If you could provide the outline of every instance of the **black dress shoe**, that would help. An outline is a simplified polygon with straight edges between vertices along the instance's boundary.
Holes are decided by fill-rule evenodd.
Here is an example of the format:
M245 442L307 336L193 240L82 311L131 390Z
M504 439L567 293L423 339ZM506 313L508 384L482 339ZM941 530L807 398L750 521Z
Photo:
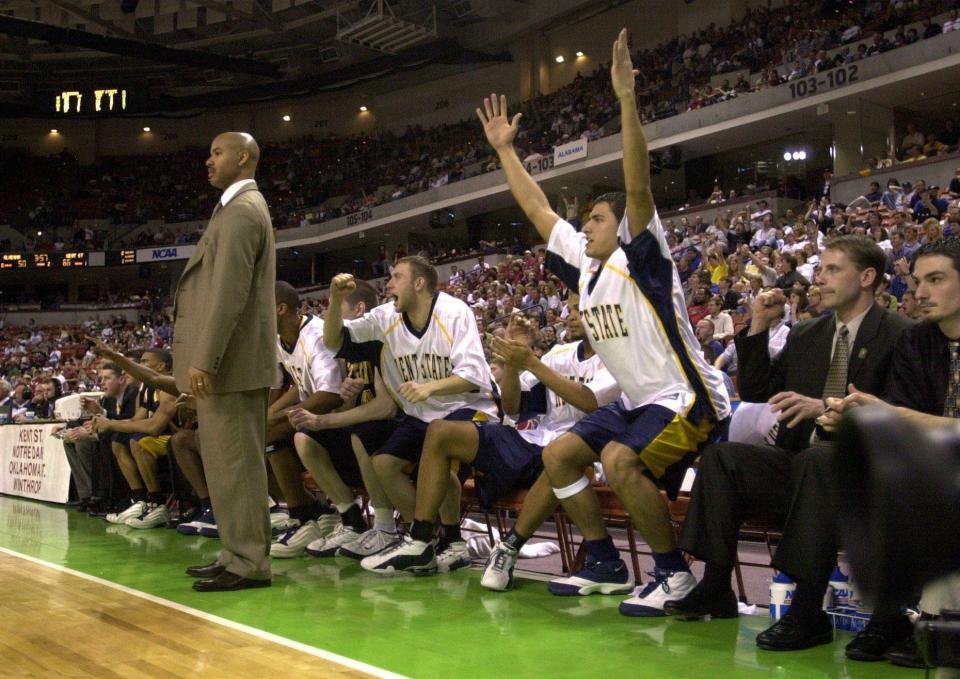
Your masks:
M738 618L738 605L736 596L732 590L721 592L711 592L699 586L695 587L684 599L667 601L664 605L664 611L668 614L684 620L699 620L708 616L712 618Z
M893 664L899 666L920 669L927 669L932 667L927 665L919 651L915 636L912 633L909 637L894 645L884 654L884 658Z
M272 581L269 579L251 579L226 571L225 571L213 578L198 580L193 583L193 589L200 592L234 591L253 588L269 587Z
M192 577L203 578L214 578L222 573L227 569L223 565L215 561L216 562L201 566L191 566L186 569L186 574Z
M882 620L870 620L863 631L859 632L856 636L846 647L846 657L852 660L871 662L883 661L885 654L894 646L913 636L913 627L905 616L900 615L895 618Z
M778 651L788 651L804 649L833 642L833 627L827 614L821 611L816 616L809 620L801 620L799 616L788 613L775 624L757 636L756 641L758 647L765 650Z
M65 506L69 508L75 508L81 506L85 501L81 499L75 499L69 501L65 503Z

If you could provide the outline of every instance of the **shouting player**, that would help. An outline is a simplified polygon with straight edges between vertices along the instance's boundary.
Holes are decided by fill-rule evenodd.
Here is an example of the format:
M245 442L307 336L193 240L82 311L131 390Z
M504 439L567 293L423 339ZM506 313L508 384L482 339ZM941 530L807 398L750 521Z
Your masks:
M485 421L499 417L494 398L495 388L472 310L462 301L437 290L438 272L428 261L416 255L399 259L385 289L394 299L358 319L343 321L340 303L357 286L351 274L337 274L331 284L330 304L324 327L325 344L349 361L354 354L368 354L367 342L379 356L383 381L403 410L389 439L376 451L373 462L376 473L388 497L406 520L413 521L416 495L410 476L419 461L427 427L433 420ZM445 565L461 563L466 557L466 545L460 536L459 481L449 473L449 492L440 513L443 531L438 549L438 562ZM365 567L377 570L407 570L412 540L408 537L362 562Z

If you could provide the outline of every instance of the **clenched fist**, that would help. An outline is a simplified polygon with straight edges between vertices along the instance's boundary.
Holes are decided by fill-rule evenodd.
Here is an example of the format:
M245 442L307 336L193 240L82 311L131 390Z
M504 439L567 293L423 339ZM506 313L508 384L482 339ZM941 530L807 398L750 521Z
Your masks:
M341 273L336 275L332 280L330 289L331 297L337 297L338 300L341 300L356 289L356 282L352 274Z

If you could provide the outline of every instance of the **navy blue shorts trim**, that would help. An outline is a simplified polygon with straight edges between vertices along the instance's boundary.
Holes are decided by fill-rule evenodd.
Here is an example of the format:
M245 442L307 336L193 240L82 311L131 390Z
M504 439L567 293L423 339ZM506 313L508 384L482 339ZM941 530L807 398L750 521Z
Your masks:
M515 428L496 423L477 423L479 442L477 453L472 465L474 470L478 497L482 508L488 511L492 510L497 500L519 488L530 488L543 470L541 446L526 441Z
M381 448L389 439L394 429L394 420L375 420L373 421L364 422L349 428L350 433L357 436L368 455L371 455Z
M303 432L326 450L335 469L345 484L352 487L362 486L362 479L350 439L350 433L348 429L327 429L329 430L309 431Z
M624 445L636 452L644 466L644 472L649 478L663 487L671 499L676 499L686 470L699 455L705 445L716 441L725 434L727 421L712 424L704 419L695 424L666 407L654 404L626 411L619 399L595 411L577 423L570 431L580 437L598 456L609 443L614 442Z
M392 422L393 431L387 440L373 455L390 455L414 463L418 463L421 456L424 441L429 423L404 414L396 418ZM475 409L465 408L453 412L442 419L453 421L471 421L479 414ZM486 414L481 414L486 418Z

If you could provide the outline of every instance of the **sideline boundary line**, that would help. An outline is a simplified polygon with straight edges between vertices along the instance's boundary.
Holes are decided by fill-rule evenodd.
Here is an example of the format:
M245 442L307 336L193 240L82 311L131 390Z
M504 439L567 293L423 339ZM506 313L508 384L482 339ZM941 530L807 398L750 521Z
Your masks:
M382 679L408 679L402 675L341 655L221 617L95 576L18 552L1 546L0 553L17 558L63 573L84 579L201 619L225 627L311 655L345 667L363 672Z

